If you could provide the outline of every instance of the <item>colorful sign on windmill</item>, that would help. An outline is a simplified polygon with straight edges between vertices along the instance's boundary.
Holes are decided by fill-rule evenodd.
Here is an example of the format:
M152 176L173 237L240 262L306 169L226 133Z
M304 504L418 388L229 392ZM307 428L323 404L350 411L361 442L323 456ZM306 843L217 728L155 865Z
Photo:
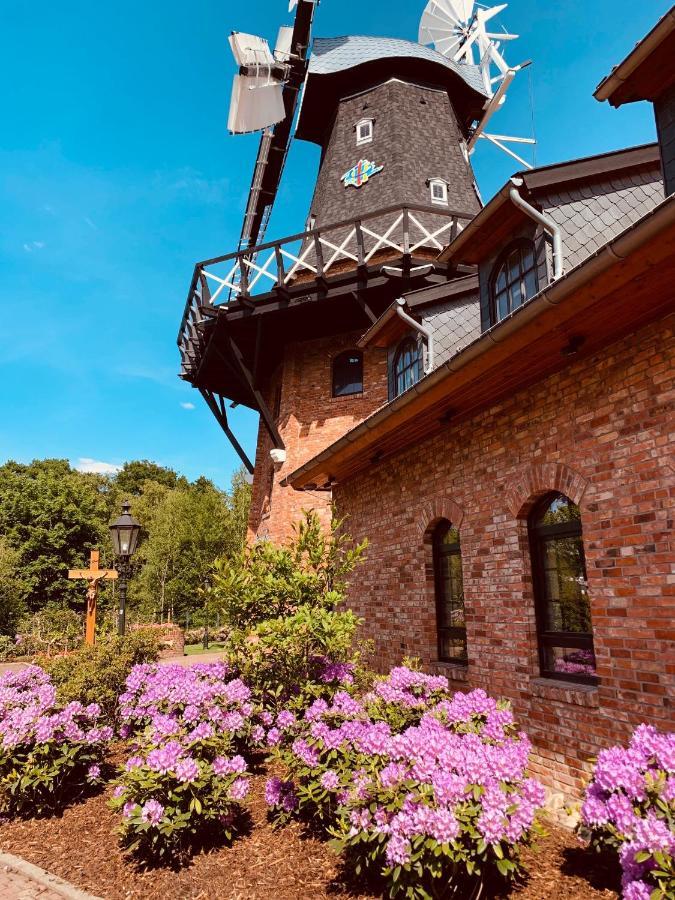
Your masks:
M343 175L341 180L344 182L345 187L353 186L359 189L363 184L367 183L370 178L384 169L383 165L378 166L373 162L366 159L362 159L351 169Z

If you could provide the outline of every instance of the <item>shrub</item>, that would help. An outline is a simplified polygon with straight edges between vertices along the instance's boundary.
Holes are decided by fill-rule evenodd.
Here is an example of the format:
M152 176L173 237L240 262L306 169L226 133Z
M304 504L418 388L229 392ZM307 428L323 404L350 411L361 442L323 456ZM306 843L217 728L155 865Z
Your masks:
M317 514L310 511L294 528L294 537L287 546L278 547L268 542L260 542L246 549L232 559L223 558L216 563L207 602L212 609L221 609L229 626L242 631L268 620L294 615L302 607L333 609L343 600L349 576L365 554L366 542L355 546L343 529L343 521L334 519L328 534L324 533Z
M141 665L134 669L127 680L127 688L119 701L124 734L137 736L137 750L127 763L115 786L112 807L122 811L121 840L127 850L160 859L186 852L209 823L218 822L221 833L231 839L240 801L248 794L246 762L234 751L248 731L253 710L249 690L240 679L233 679L226 664L216 663L190 667Z
M28 656L43 654L49 656L74 650L82 644L83 636L83 626L82 617L72 610L57 603L48 603L41 611L24 616L18 624L18 641L21 654Z
M112 728L101 726L100 707L96 704L85 706L76 702L61 706L56 704L56 691L45 671L36 666L30 666L17 673L6 673L0 680L0 810L3 814L42 815L59 807L69 796L100 779L100 765L106 744L112 737Z
M264 621L247 631L237 631L231 634L225 649L225 658L253 690L256 702L264 708L277 711L292 700L296 707L302 708L315 697L332 694L331 685L336 682L336 674L342 673L342 677L351 677L358 658L353 648L354 637L359 621L351 612L337 612L323 608L302 606L292 615Z
M106 721L112 724L116 721L119 697L125 688L125 682L135 665L155 661L159 654L160 643L158 637L147 631L135 631L123 638L110 634L101 636L93 647L85 646L66 657L59 657L49 660L41 660L44 669L49 673L56 688L59 701L64 702L78 701L86 705L94 702L98 704Z
M128 852L140 852L146 857L158 859L174 858L189 848L190 842L202 834L209 823L218 823L219 830L229 841L233 835L233 828L240 803L247 795L249 786L246 776L246 763L242 756L231 756L231 743L225 736L191 741L174 739L157 744L146 744L142 751L130 758L114 789L111 806L122 811L122 822L119 831L123 845Z
M471 882L494 876L508 878L519 872L519 852L539 830L534 817L544 798L542 786L524 776L531 744L516 728L508 703L493 700L481 691L450 696L447 680L399 668L360 701L343 691L336 694L332 704L316 700L281 743L277 754L287 771L286 779L270 779L265 795L280 821L299 810L332 825L335 849L345 852L358 875L371 869L385 878L391 897L401 893L410 898L449 896L452 891L471 891ZM412 709L420 724L405 724Z
M18 650L16 640L6 635L0 635L0 662L8 661L15 658L18 654Z
M623 896L628 900L662 900L675 896L675 733L662 734L644 723L636 729L627 748L618 746L600 751L581 811L581 831L596 848L610 847L618 851L622 872Z

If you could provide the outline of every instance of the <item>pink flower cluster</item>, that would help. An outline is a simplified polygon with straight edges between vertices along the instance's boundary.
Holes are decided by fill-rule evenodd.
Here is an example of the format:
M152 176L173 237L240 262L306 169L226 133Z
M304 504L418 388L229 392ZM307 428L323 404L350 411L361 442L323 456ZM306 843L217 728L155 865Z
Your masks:
M410 708L420 708L428 704L434 694L440 694L447 693L449 685L447 679L443 676L433 676L401 666L392 669L387 678L377 683L372 694L365 697L365 703L379 697L386 702Z
M36 666L28 666L21 671L5 673L0 679L0 743L4 752L10 754L17 748L40 744L60 744L64 743L100 746L110 741L113 735L112 729L100 724L101 709L96 703L86 706L76 701L59 708L56 699L56 691L47 672Z
M578 650L565 654L562 659L556 659L555 664L555 671L562 674L577 675L585 675L592 676L596 675L596 664L594 652L590 650Z
M253 710L248 687L239 679L233 679L226 664L216 663L185 668L175 665L144 665L135 667L127 680L126 691L120 698L120 710L125 736L136 735L135 751L127 761L113 796L113 805L121 810L128 829L141 825L157 828L178 812L169 805L168 797L179 795L190 805L193 797L201 798L204 816L229 815L228 802L237 803L247 796L249 789L245 761L241 755L232 755L233 739L249 726Z
M176 665L143 665L134 667L127 681L127 689L120 697L120 712L125 735L147 729L149 739L160 742L174 735L182 735L188 742L207 739L217 732L240 732L253 712L249 688L239 679L232 679L225 663L211 663L186 668Z
M656 867L653 853L664 854L672 859L675 855L675 834L671 828L675 816L675 733L661 733L651 726L642 723L635 731L627 748L616 746L600 752L581 810L582 823L592 831L594 843L618 847L623 876L623 894L629 900L649 898L656 886L649 875Z
M288 812L304 802L315 802L317 786L332 795L347 841L367 842L384 848L385 864L391 867L410 865L414 847L429 838L441 845L456 843L457 847L482 839L485 845L516 845L529 839L537 811L544 801L543 787L525 775L531 746L526 736L517 732L510 709L479 690L466 694L449 694L447 680L400 667L394 670L360 701L345 692L337 692L331 704L322 699L314 701L294 728L290 749L281 754L296 781L270 780L266 793L268 804ZM402 711L417 709L420 723L395 730L391 705ZM382 700L389 707L383 713Z

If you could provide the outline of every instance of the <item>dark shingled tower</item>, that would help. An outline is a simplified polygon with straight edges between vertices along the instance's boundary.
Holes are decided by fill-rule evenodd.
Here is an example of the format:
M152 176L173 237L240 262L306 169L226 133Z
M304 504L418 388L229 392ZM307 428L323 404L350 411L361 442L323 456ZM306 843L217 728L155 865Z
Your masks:
M477 66L456 63L434 50L414 42L385 38L350 36L314 41L295 137L318 144L323 151L306 233L197 265L179 341L183 358L183 377L198 387L245 463L251 467L228 426L225 399L261 412L250 524L250 537L284 539L304 508L315 507L327 518L330 501L330 483L301 494L284 484L285 476L386 402L391 393L386 353L374 346L356 350L360 337L405 291L455 279L457 270L437 261L439 252L475 215L481 206L465 143L487 102L483 79ZM345 360L362 372L354 390L336 387L337 370ZM220 280L218 305L212 301L216 271Z

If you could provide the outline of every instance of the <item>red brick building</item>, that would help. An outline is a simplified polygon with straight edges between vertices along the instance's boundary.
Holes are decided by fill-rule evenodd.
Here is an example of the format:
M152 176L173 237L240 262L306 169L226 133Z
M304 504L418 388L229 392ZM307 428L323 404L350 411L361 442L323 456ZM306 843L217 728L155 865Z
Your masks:
M481 209L464 145L482 102L480 84L466 67L449 67L420 45L392 41L377 52L367 39L349 38L315 44L298 134L323 146L322 166L308 229L286 254L294 266L276 269L274 290L254 298L241 294L224 309L211 307L204 292L198 343L186 344L187 376L223 414L218 395L261 411L250 525L251 539L284 540L303 509L317 508L325 518L333 501L355 539L369 538L369 553L349 596L382 670L411 655L464 689L479 687L509 698L535 745L538 775L566 797L578 794L589 757L645 720L671 730L675 724L673 497L673 285L675 281L675 158L672 151L675 16L667 16L597 90L614 104L649 98L656 106L660 143L518 173ZM365 134L369 160L383 167L356 190L341 173L362 151ZM259 248L258 270L279 261L289 242ZM428 113L427 132L439 136L421 145L415 137Z

